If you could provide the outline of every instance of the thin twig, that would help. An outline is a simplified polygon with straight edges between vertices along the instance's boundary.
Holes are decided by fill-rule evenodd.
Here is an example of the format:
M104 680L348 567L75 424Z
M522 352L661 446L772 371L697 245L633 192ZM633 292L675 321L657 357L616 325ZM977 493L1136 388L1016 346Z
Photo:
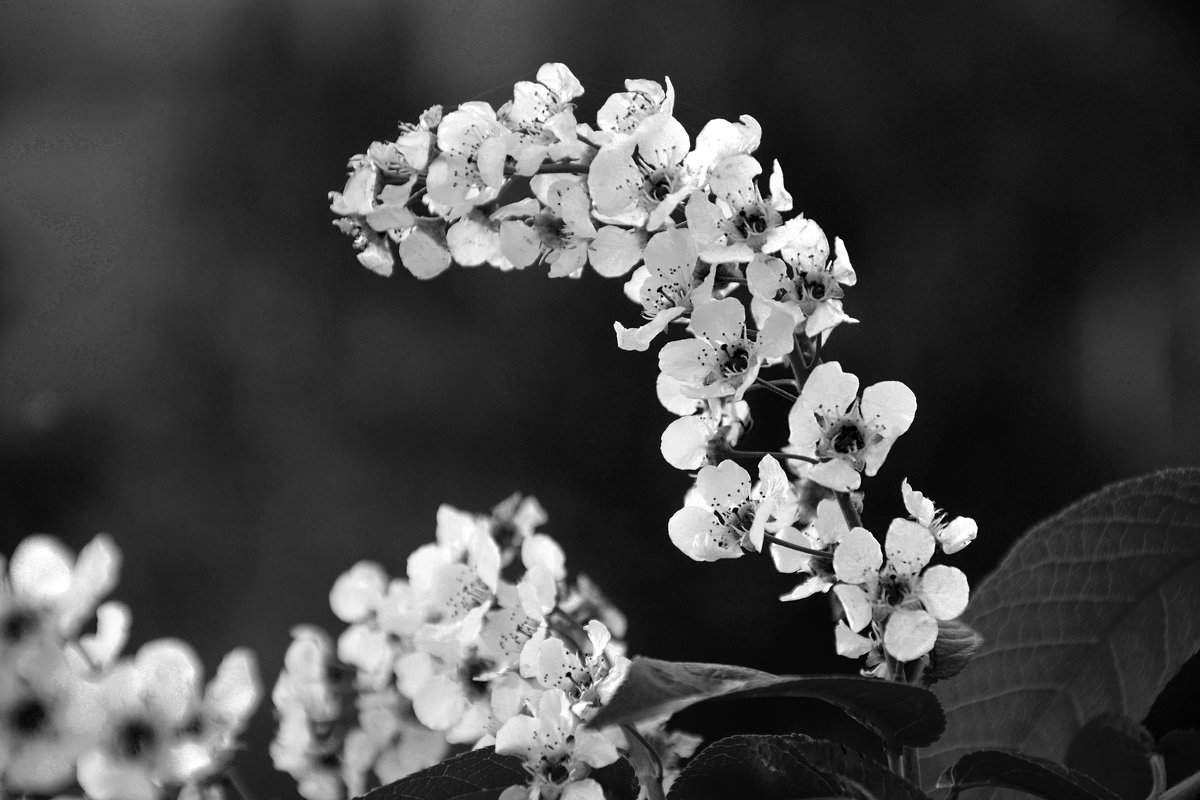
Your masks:
M765 541L768 541L776 545L808 554L812 556L827 559L832 559L832 554L826 551L813 549L792 543L768 533L764 533L763 537Z
M765 456L771 456L776 458L800 460L810 464L816 464L820 462L817 459L793 453L769 451L751 451L731 450L726 454L733 458L761 458Z

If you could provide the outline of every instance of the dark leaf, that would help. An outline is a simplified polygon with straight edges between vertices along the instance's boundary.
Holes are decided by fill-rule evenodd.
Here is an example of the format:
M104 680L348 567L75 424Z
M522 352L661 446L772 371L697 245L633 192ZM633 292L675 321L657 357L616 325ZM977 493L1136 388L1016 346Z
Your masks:
M866 757L841 743L797 735L790 737L796 744L796 751L815 766L849 781L855 786L865 789L871 796L880 800L925 800L926 796L917 786L892 772L882 763Z
M973 661L958 677L935 686L949 717L945 738L926 752L926 772L935 776L965 752L985 748L1011 749L1061 761L1073 736L1089 719L1110 711L1138 721L1146 715L1161 689L1200 646L1200 468L1166 470L1108 487L1034 527L1020 539L993 573L977 588L964 620L980 632L985 643Z
M494 748L483 748L465 753L397 781L374 790L363 796L361 800L494 800L509 786L526 784L529 778L520 758L495 754Z
M741 735L723 739L707 747L689 762L673 785L667 800L729 800L733 798L753 798L757 800L797 800L838 797L865 798L863 794L837 776L810 762L801 751L805 737Z
M930 662L928 667L921 676L930 684L953 677L963 670L982 646L983 640L979 633L961 620L938 621L938 636L933 650L930 654Z
M602 768L593 770L587 777L597 781L603 789L605 800L636 800L638 796L640 787L639 780L630 762L625 758L620 758L614 763Z
M1164 756L1167 784L1171 786L1200 771L1200 730L1189 729L1172 731L1161 737L1157 750Z
M1145 800L1150 794L1154 784L1151 760L1155 753L1154 739L1140 724L1116 715L1101 715L1083 726L1076 734L1068 748L1065 763L1069 768L1088 775L1125 800Z
M590 723L595 727L634 722L674 713L704 700L758 697L802 697L818 699L835 705L895 745L924 746L936 741L944 727L944 719L933 693L923 688L856 676L781 676L741 667L714 664L671 662L638 657L633 661L628 676L610 701Z
M1085 775L1053 762L1011 751L995 750L983 750L966 754L938 778L937 787L952 789L951 798L960 790L976 787L999 787L1019 790L1049 800L1120 800L1117 796Z

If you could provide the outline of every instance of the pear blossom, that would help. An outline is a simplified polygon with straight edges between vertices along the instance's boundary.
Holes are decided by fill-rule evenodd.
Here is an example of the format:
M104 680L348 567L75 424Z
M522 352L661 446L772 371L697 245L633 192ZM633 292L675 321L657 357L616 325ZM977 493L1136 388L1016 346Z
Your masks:
M178 640L163 639L145 644L133 659L118 664L101 682L98 701L102 709L99 743L83 752L78 759L77 780L88 796L96 800L155 800L164 786L186 784L208 776L220 768L232 753L235 737L257 705L260 692L253 660L246 651L235 651L227 656L208 690L201 696L202 669L192 649Z
M956 517L947 521L945 512L937 509L933 502L923 494L912 489L906 478L901 486L904 505L914 520L933 534L945 554L952 554L964 548L976 538L978 527L975 521L968 517Z
M443 117L437 129L437 143L440 153L429 165L426 183L431 210L448 219L457 219L471 210L494 199L504 181L504 164L507 153L506 137L508 130L499 120L494 109L486 102L472 101L463 104Z
M592 769L606 766L616 761L619 755L613 743L601 733L581 726L581 720L572 712L566 693L553 688L541 694L533 716L523 714L510 718L496 733L496 753L521 757L530 776L528 785L508 788L501 796L502 800L554 800L563 796L570 800L604 800L600 784L587 777Z
M443 735L418 723L412 715L411 703L393 688L387 690L361 693L356 702L358 724L347 733L343 750L345 766L343 772L349 795L356 796L366 793L372 783L386 784L433 765L448 755L449 747Z
M7 576L0 572L0 662L29 645L49 637L60 640L73 637L101 600L116 584L122 556L109 536L100 534L82 549L77 558L59 540L47 535L28 536L18 544L7 564ZM5 565L0 557L0 570Z
M828 559L824 559L773 543L770 554L778 572L807 574L807 578L792 590L779 598L783 601L803 599L819 592L826 592L835 584L835 577ZM815 550L830 552L850 529L837 501L827 497L818 503L816 514L811 522L802 531L790 526L776 533L776 537L786 542Z
M442 118L442 106L435 105L423 112L417 123L401 123L399 127L401 132L395 141L375 142L368 148L366 155L385 176L407 178L425 171L432 155L435 151L436 129Z
M660 448L665 460L677 469L686 470L695 470L706 464L714 464L721 460L722 455L738 442L742 434L748 427L750 416L749 405L744 401L733 401L728 398L710 398L704 402L705 410L698 414L682 417L669 424L661 436Z
M668 531L673 544L694 560L707 561L740 557L744 550L760 552L768 526L782 527L791 520L774 520L773 513L785 504L790 488L786 475L773 457L765 455L759 464L759 482L752 492L749 473L734 461L726 460L715 466L704 466L698 473L695 486L683 508L674 513L668 523Z
M644 226L649 231L655 231L663 227L681 201L695 186L694 179L683 161L690 150L690 138L681 124L669 114L659 113L643 118L630 136L616 137L600 147L591 164L588 176L588 185L597 216L607 222L638 227Z
M685 383L683 392L699 398L730 396L736 401L741 399L766 362L780 359L792 350L792 321L786 314L770 313L757 332L748 332L743 305L734 297L700 303L693 311L690 327L696 338L668 342L659 353L659 365L662 372Z
M747 269L748 288L759 303L786 308L809 338L817 338L843 323L857 322L843 311L843 286L853 286L857 279L841 238L834 238L834 257L830 260L828 239L816 223L803 217L796 217L767 232L761 246L762 253L756 255ZM779 252L781 259L765 254Z
M597 124L601 132L608 134L610 139L613 134L632 134L642 120L655 114L672 115L675 96L674 88L669 78L665 78L665 88L655 81L643 79L630 79L625 81L626 91L610 95L597 113Z
M607 627L600 621L590 620L585 627L588 637L588 654L582 655L559 638L547 635L544 629L531 638L523 649L521 656L521 675L534 680L544 688L562 690L570 702L572 711L583 720L591 719L611 698L627 674L631 662L623 655L611 652L609 648L612 637Z
M579 574L560 599L558 603L558 609L580 624L592 619L600 620L617 639L624 638L627 627L626 616L608 599L594 582L584 574Z
M515 173L519 175L533 175L547 156L554 160L582 157L587 147L576 137L576 124L571 101L583 94L583 87L567 67L560 63L546 63L539 68L535 82L519 81L514 85L514 98L497 112L498 119L513 133L507 138L508 155L515 161Z
M883 550L873 535L864 528L855 528L844 535L834 551L833 568L838 582L833 591L841 602L849 632L857 634L870 624L888 656L900 662L914 661L932 650L938 634L937 622L954 619L965 610L969 596L968 581L960 569L944 565L927 566L936 548L935 538L929 530L912 520L894 519L889 528ZM862 642L844 634L838 646L850 651L861 650Z
M509 219L501 223L499 231L500 251L519 268L544 260L550 267L550 277L579 276L588 258L589 246L598 234L590 216L590 200L583 185L576 181L560 179L547 189L541 204L534 202L532 212L525 220Z
M712 200L703 192L693 191L684 209L689 231L696 240L700 258L709 263L730 262L749 262L767 241L767 236L782 224L782 213L791 210L793 200L784 187L782 173L777 160L770 178L771 195L764 199L755 180L762 170L757 160L745 154L724 160L709 173L710 190L716 195Z
M0 671L0 794L16 793L49 794L74 782L76 758L89 744L93 726L89 718L91 687L71 667L61 648L47 643L24 650L10 659Z
M349 161L350 174L342 192L329 192L330 210L339 217L332 222L343 232L352 237L355 249L359 251L357 258L361 264L376 273L385 277L391 276L394 265L394 258L384 237L365 223L365 217L374 210L380 177L378 165L362 155L357 155Z
M916 398L908 387L898 381L885 381L867 387L859 398L857 376L843 372L838 362L828 362L814 367L789 414L789 442L795 453L821 461L808 469L806 477L837 491L857 490L861 482L860 471L872 477L879 469L896 439L909 429L915 415Z
M731 176L720 177L723 168L738 175L732 182L738 182L745 173L745 166L731 166L735 163L742 164L759 146L761 139L761 125L750 115L742 115L737 123L722 119L711 119L697 135L695 148L685 158L685 164L692 173L698 186L707 186L718 196L722 195L726 186L731 182ZM718 187L710 185L716 179Z
M643 255L644 266L635 271L625 290L643 305L643 314L649 321L637 329L628 329L619 323L613 323L620 349L645 351L652 340L672 322L712 297L716 270L698 266L695 243L685 230L672 229L657 233L648 241Z
M269 750L275 768L288 773L297 781L299 794L307 800L341 800L344 796L344 779L340 771L340 756L349 724L349 709L342 699L352 692L353 672L338 663L334 657L333 644L326 632L311 626L299 626L292 631L293 639L285 654L284 667L272 691L272 699L278 719L277 731Z

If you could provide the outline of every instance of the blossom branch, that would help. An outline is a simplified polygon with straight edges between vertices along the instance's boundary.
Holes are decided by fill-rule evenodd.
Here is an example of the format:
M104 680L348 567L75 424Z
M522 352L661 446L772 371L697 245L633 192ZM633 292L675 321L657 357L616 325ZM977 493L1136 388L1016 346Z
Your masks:
M778 546L808 554L817 557L832 560L832 553L822 550L817 550L792 543L768 533L764 533L763 537L765 541L769 541Z

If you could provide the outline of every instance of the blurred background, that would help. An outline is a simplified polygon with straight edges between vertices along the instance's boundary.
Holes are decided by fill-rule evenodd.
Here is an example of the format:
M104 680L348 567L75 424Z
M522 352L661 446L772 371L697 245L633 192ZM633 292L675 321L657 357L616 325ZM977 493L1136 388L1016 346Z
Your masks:
M1177 6L1121 0L889 4L652 2L304 2L143 2L0 4L0 533L6 553L29 532L52 531L77 549L100 530L112 533L127 557L117 597L134 608L133 645L168 634L194 643L211 671L232 646L255 648L269 689L295 623L335 624L326 596L335 576L365 557L401 574L407 553L432 537L439 503L484 511L516 489L539 496L574 569L591 575L629 615L631 651L665 658L730 661L776 671L840 671L825 605L775 603L794 583L757 558L706 566L687 561L668 541L664 527L689 482L660 459L657 438L671 417L654 401L655 356L618 351L611 322L639 319L616 282L456 268L427 284L401 272L387 281L358 266L348 239L331 227L326 192L343 187L346 160L432 104L481 99L498 106L545 61L566 61L587 87L578 114L586 120L625 78L673 78L678 116L694 135L709 118L753 114L764 128L760 160L780 159L797 208L846 241L860 278L845 305L863 324L838 329L827 352L864 380L903 379L919 396L919 415L867 495L866 523L880 531L901 508L897 485L904 476L950 511L976 517L982 534L958 562L979 579L1023 529L1104 483L1200 459L1200 30ZM260 799L295 794L265 755L272 727L269 701L259 714L238 767ZM1151 715L1154 728L1198 719L1190 680ZM756 399L759 419L786 411L770 396ZM753 434L766 447L785 432L764 422Z

